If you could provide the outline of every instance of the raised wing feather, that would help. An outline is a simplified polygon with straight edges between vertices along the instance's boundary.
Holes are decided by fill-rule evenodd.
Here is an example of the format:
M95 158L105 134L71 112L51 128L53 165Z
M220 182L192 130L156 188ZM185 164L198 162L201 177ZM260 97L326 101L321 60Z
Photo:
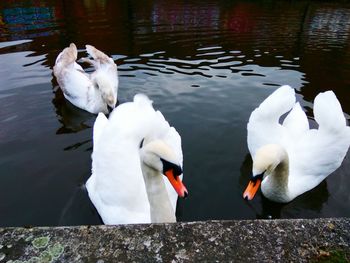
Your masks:
M65 97L73 104L79 108L86 109L87 101L88 94L89 90L93 85L88 76L76 62L77 56L77 49L75 44L71 43L69 47L65 48L58 56L54 68L53 67L54 74L63 92Z
M330 174L336 170L341 164L347 152L350 145L350 129L347 125L339 102L333 92L320 93L315 99L314 104L314 110L315 118L319 125L318 129L308 130L303 136L299 136L299 139L294 141L289 153L290 161L290 181L291 189L307 189L306 191L316 186Z
M112 58L111 58L101 51L95 48L94 46L90 45L86 45L86 49L89 55L97 62L101 65L102 64L108 64L115 65L115 64Z
M294 140L298 140L301 136L305 134L305 132L309 130L309 125L307 117L305 113L302 109L299 103L297 102L294 106L290 113L288 114L283 122L283 127L287 128L286 129L287 137L289 141Z
M346 120L345 120L341 106L333 91L326 91L328 92L321 93L316 96L314 102L314 113L315 119L319 125L319 129L330 131L328 132L343 130L346 125Z
M118 85L119 83L117 69L117 65L115 64L113 59L101 51L90 45L86 45L86 50L88 54L94 59L92 60L85 58L83 60L91 64L95 67L96 71L92 74L91 79L93 80L99 76L97 75L103 76L103 78L109 79L110 83L113 83L116 93L118 90Z
M71 43L69 47L65 48L58 56L56 59L55 64L61 64L60 67L67 66L75 62L77 58L77 49L75 44L73 43Z
M274 92L266 99L261 103L259 107L254 110L251 115L247 126L248 136L247 140L249 150L253 159L256 152L260 147L264 145L273 143L278 144L282 144L285 139L286 134L285 129L279 122L280 117L287 112L291 110L295 103L295 94L294 90L289 86L282 86Z

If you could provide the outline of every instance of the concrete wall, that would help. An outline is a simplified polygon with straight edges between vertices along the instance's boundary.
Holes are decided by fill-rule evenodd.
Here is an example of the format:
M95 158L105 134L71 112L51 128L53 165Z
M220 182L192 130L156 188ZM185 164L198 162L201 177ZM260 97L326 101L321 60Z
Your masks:
M350 219L317 219L313 220L264 220L242 221L218 221L141 225L97 226L14 228L0 228L0 262L96 262L100 263L105 262L231 262L303 262L329 260L336 260L333 262L348 262L350 258Z

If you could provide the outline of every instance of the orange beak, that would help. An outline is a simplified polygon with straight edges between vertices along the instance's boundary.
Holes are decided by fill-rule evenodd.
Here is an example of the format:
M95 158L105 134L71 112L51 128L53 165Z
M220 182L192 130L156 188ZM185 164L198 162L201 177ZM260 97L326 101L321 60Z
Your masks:
M185 198L188 196L188 192L186 188L182 182L179 176L174 176L173 169L171 169L167 171L166 170L165 174L168 179L175 190L180 197Z
M248 200L252 200L253 199L255 195L258 190L261 183L261 179L259 177L256 181L250 180L248 185L246 189L243 194L243 198Z

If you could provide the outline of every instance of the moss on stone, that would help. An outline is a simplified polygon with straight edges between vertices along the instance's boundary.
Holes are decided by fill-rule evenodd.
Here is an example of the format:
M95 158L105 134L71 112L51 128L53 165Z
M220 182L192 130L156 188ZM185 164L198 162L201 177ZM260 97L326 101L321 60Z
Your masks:
M38 263L48 263L52 262L53 258L51 254L47 251L43 251L40 255L39 258Z
M56 244L49 246L47 251L49 252L51 256L55 259L59 258L62 254L64 250L64 248L61 244L57 243Z
M348 259L345 252L340 250L335 250L333 251L321 251L317 257L316 259L311 260L311 263L346 263L350 262L350 261L349 257Z
M50 237L48 236L45 236L36 238L32 241L32 245L36 248L38 249L41 248L45 248L47 246L50 239Z
M30 259L25 262L27 263L37 263L41 260L40 259L39 257L34 257L30 258Z

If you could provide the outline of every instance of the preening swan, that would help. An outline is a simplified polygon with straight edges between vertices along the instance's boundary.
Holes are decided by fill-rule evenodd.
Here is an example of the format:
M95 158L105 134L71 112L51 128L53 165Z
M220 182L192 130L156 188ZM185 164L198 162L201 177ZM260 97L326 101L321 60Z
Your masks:
M139 94L134 97L134 101L122 104L112 111L108 119L101 112L94 123L93 135L92 174L86 184L89 196L105 224L176 222L175 215L177 196L186 197L188 193L182 182L182 161L181 138L177 131L166 121L161 113L153 109L151 101L144 95Z
M283 203L288 202L307 191L315 187L340 166L348 150L350 143L350 128L346 124L341 105L332 91L323 92L317 95L314 102L314 116L319 126L318 129L309 129L309 124L306 115L299 104L295 102L295 90L288 86L282 86L273 93L256 109L252 112L247 126L248 134L248 147L253 159L252 177L243 195L244 199L252 200L261 183L261 190L264 196L273 201ZM279 122L280 116L289 112L281 125Z
M109 109L114 109L117 101L118 84L117 67L112 58L109 57L91 45L86 45L86 50L93 60L87 58L81 59L84 61L89 63L94 66L95 71L90 74L86 73L80 65L76 63L77 55L77 48L72 42L69 47L65 48L57 57L53 71L59 85L62 90L65 97L68 100L74 105L89 112L96 114L100 112L108 113Z

